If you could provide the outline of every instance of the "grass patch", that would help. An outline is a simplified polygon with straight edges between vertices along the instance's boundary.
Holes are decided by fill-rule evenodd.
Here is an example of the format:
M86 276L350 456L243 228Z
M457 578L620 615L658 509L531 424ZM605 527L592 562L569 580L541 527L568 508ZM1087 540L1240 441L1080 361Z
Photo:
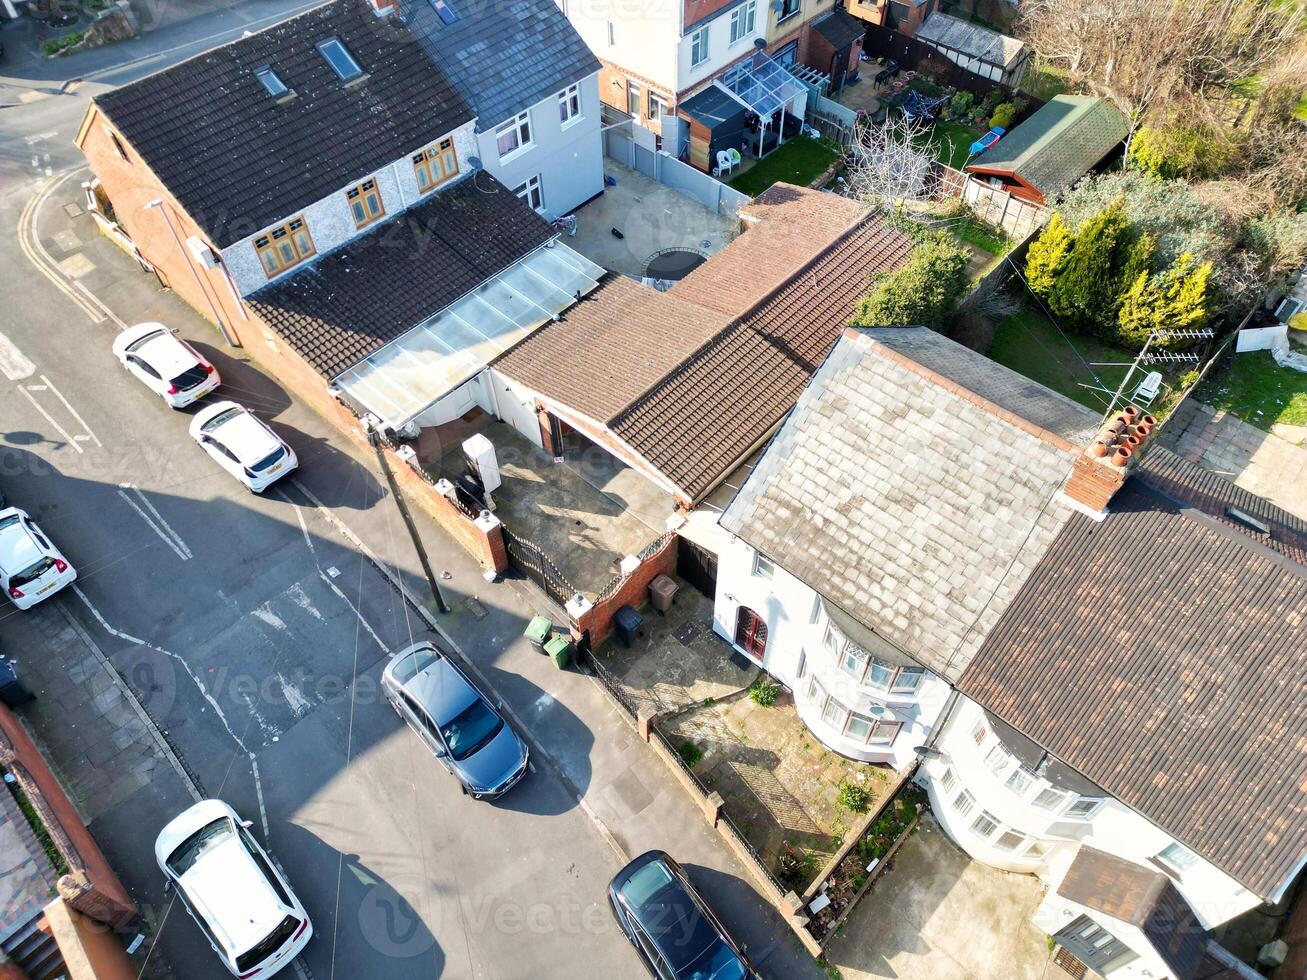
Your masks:
M36 809L16 781L6 784L56 873L56 877L61 877L69 872L68 865L59 851Z
M749 169L729 182L730 186L754 198L778 181L807 186L826 170L842 154L838 144L824 138L815 139L805 136L793 138Z
M967 161L970 144L984 134L966 123L939 121L919 137L919 145L928 144L938 161L957 170L961 170Z
M780 686L772 681L765 675L760 675L750 687L748 692L751 700L756 704L762 707L769 707L774 706L780 694Z
M1032 65L1028 70L1021 87L1036 98L1047 101L1057 95L1069 93L1071 88L1068 77L1062 70L1046 65Z
M1003 257L1013 247L1013 243L1004 232L981 221L968 210L949 222L949 230L959 239L996 257Z
M1307 425L1307 375L1276 363L1268 350L1241 354L1230 354L1205 382L1195 395L1215 408L1227 411L1248 423L1268 431L1273 423Z
M85 39L85 32L75 32L64 36L47 40L41 46L42 53L48 57L52 57L69 48L79 44Z

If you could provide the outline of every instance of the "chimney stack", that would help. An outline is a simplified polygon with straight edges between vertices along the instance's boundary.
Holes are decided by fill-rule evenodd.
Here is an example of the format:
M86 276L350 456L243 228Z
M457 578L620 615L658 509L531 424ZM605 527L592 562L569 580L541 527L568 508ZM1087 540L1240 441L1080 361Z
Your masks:
M398 0L368 0L370 6L378 17L383 17L395 12L398 8Z
M1102 425L1091 443L1073 462L1073 469L1062 491L1077 509L1100 521L1106 517L1108 505L1135 465L1157 421L1152 415L1142 413L1138 406L1128 405Z

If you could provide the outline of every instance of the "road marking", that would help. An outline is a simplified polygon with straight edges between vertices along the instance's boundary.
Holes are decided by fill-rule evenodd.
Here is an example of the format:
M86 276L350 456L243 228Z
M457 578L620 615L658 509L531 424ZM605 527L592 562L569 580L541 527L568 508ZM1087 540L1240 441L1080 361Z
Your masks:
M0 333L0 371L11 381L21 380L30 376L35 373L36 367L17 347L6 335Z
M57 388L49 378L42 374L41 379L63 404L68 411L83 428L86 433L99 447L103 449L103 444L86 422L72 406L68 400ZM35 386L28 386L30 390Z
M25 257L58 289L66 296L96 324L102 323L106 317L68 284L54 261L41 244L35 232L35 220L41 207L53 190L69 178L87 168L79 167L68 171L58 177L49 177L38 186L38 190L28 202L20 215L18 226L18 240Z
M95 307L103 312L105 316L114 321L120 329L127 329L127 324L122 320L97 296L79 280L73 280L72 286L87 298Z
M78 441L63 428L40 404L34 396L23 386L19 386L19 390L46 419L63 437L66 443L80 454L84 452Z
M123 488L132 490L140 501L175 541L178 547L187 559L193 558L193 554L180 535L161 515L140 489L132 484L123 484Z
M163 530L136 502L124 489L119 489L118 494L174 552L182 560L189 560L192 556L189 549L183 550L184 546L178 544L179 539L175 539ZM129 485L124 485L127 489L133 489L150 510L158 514L139 491Z

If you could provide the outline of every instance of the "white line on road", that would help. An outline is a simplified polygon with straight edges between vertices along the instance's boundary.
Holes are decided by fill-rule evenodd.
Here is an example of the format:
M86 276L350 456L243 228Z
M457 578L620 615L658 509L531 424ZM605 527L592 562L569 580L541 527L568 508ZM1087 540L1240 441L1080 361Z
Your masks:
M132 498L124 489L119 489L118 494L147 524L173 551L183 561L192 557L189 550L183 551L176 541L171 537L158 525L151 518Z
M31 376L36 370L35 366L17 347L6 335L0 333L0 371L11 381L17 381Z
M75 438L71 435L44 409L33 395L24 386L19 386L19 390L60 434L64 437L66 443L80 454L84 451Z
M80 415L72 406L68 400L58 389L48 377L43 374L39 377L59 399L70 413L83 428L86 433L99 447L103 449L103 444Z
M175 541L178 547L187 559L193 558L193 554L180 535L161 515L139 488L131 484L122 484L123 487L132 491L142 503Z

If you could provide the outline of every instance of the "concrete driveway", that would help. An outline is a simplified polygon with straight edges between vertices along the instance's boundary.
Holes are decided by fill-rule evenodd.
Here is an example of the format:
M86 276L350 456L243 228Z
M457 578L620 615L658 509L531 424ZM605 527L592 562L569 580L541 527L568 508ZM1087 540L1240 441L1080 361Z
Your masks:
M1043 885L1033 876L1006 873L974 861L953 844L930 817L923 819L918 831L902 846L891 867L862 899L827 950L827 961L838 968L844 980L891 977L900 980L1041 980L1051 957L1044 935L1029 921L1043 894Z

